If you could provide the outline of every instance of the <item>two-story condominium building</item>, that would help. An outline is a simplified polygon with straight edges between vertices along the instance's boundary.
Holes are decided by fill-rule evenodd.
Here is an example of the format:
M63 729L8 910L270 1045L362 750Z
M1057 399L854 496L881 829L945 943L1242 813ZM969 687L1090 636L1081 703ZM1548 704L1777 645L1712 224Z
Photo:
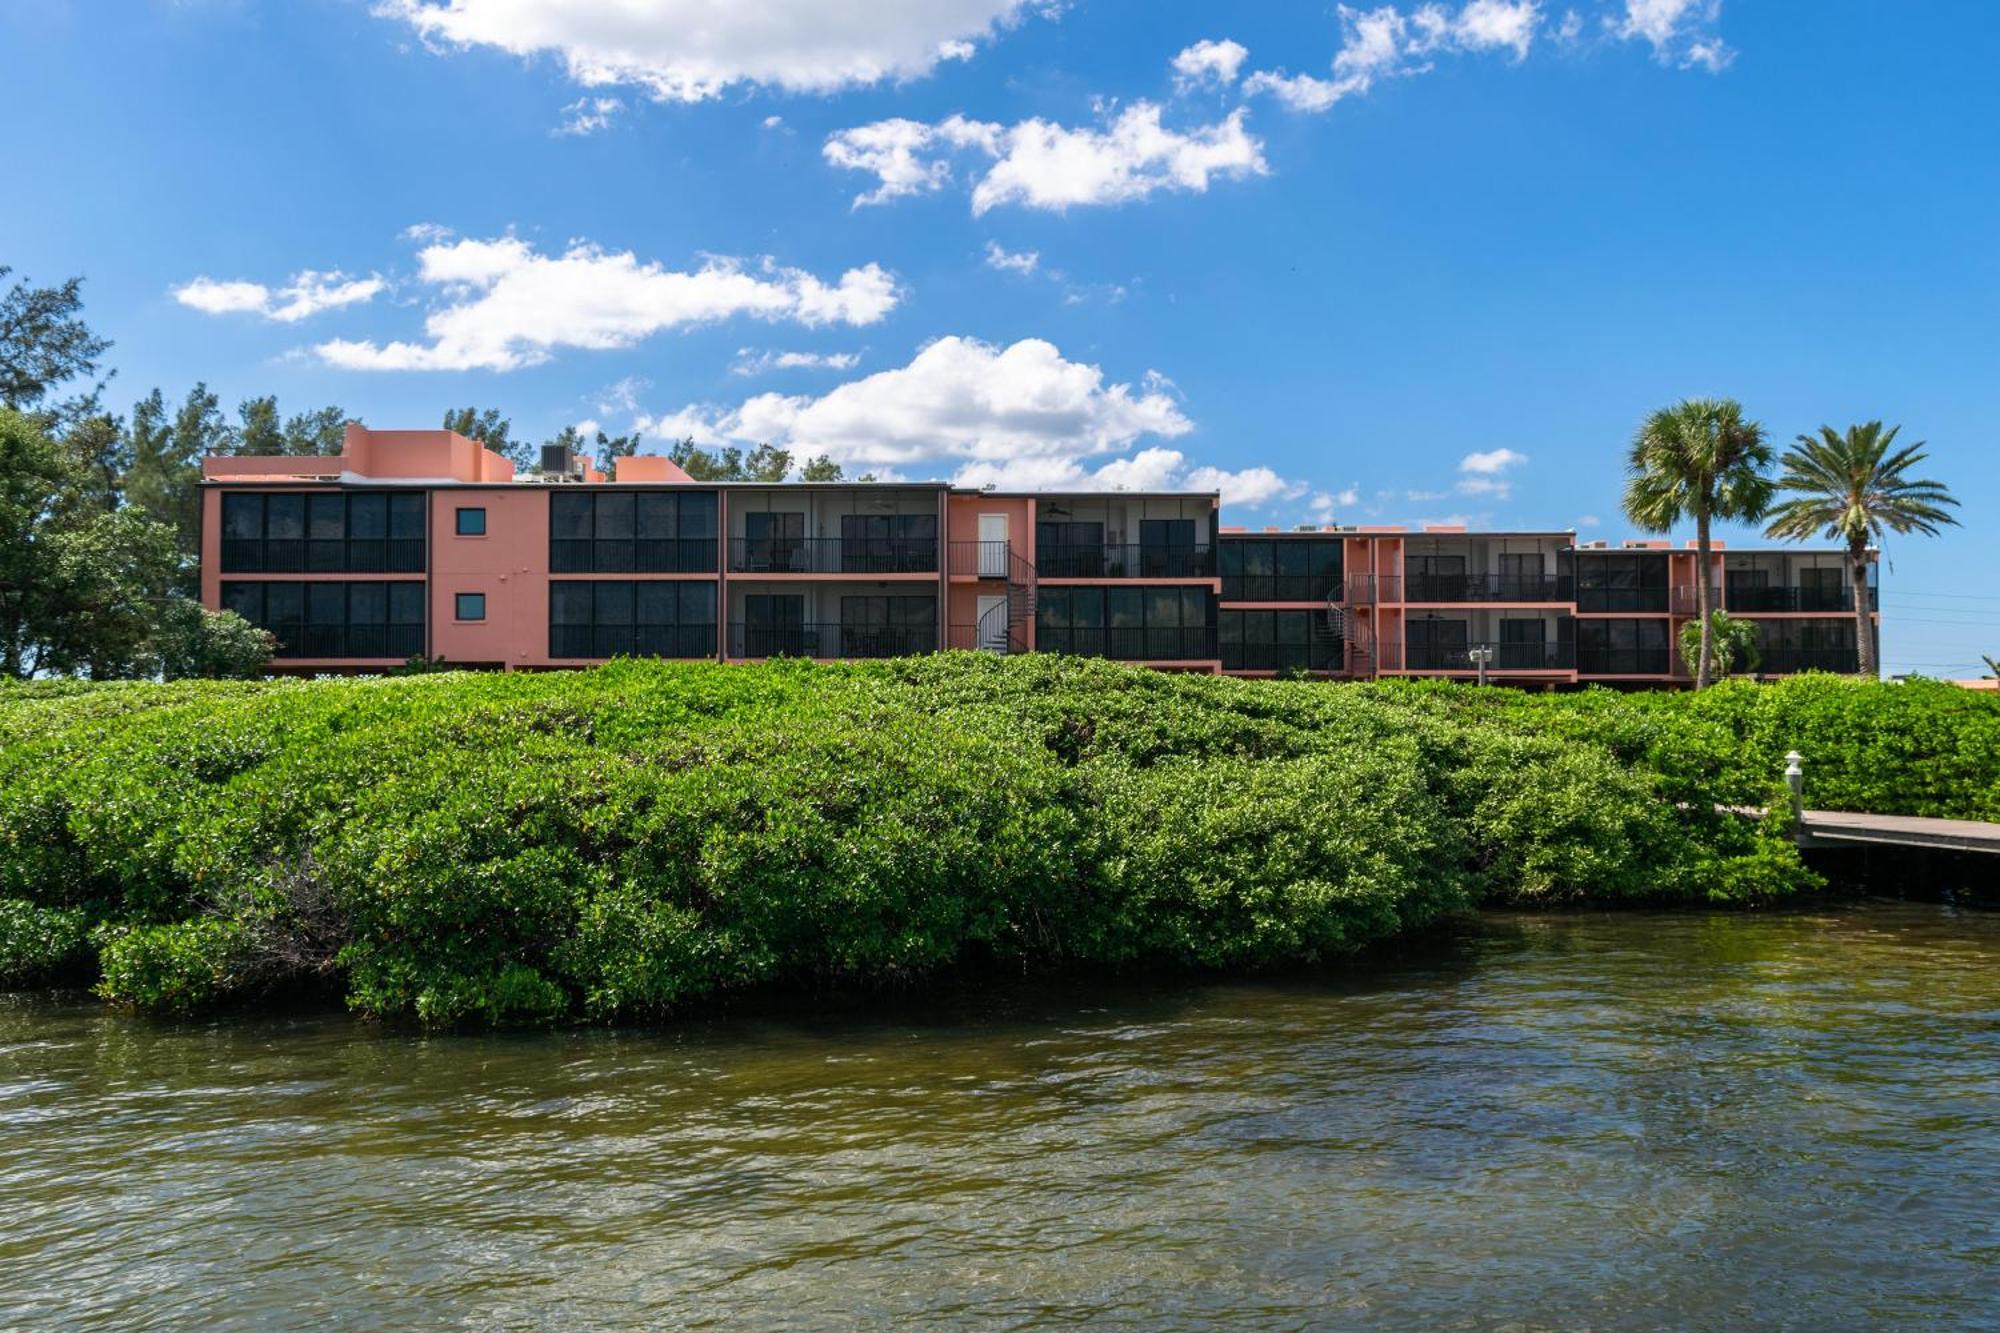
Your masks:
M1173 669L1246 675L1473 676L1553 687L1595 682L1643 686L1685 681L1674 637L1692 613L1696 554L1661 543L1579 544L1572 533L1346 528L1254 532L1219 528L1215 493L1033 493L962 489L942 483L698 483L664 457L623 458L611 479L567 455L545 459L542 473L520 478L509 461L449 431L371 431L351 425L338 457L213 457L203 461L202 601L238 612L276 635L278 671L379 671L418 656L495 670L576 667L623 654L739 662L781 655L833 659L899 656L948 648L1094 655ZM1857 657L1845 560L1839 551L1715 551L1713 577L1725 607L1758 624L1765 673L1855 669Z

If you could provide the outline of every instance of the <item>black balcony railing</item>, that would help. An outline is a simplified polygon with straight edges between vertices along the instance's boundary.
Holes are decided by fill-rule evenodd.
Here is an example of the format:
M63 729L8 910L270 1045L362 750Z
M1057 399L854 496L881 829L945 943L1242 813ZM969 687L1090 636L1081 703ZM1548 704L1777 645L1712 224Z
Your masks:
M1777 646L1761 648L1756 673L1764 675L1782 675L1814 670L1847 674L1853 674L1859 670L1858 650L1854 647L1806 648Z
M404 659L424 652L424 626L420 624L331 624L277 627L274 631L280 643L275 655L278 659Z
M1029 574L1025 561L1014 554L1010 541L955 541L948 543L949 572L952 576L1027 581Z
M815 573L888 574L937 573L939 568L939 544L935 538L735 538L729 542L729 571L736 573Z
M560 538L550 541L551 570L555 573L713 573L716 569L718 542L713 537L614 539L599 540Z
M785 656L827 658L888 658L932 653L938 650L938 634L935 627L886 627L815 624L767 626L732 623L729 627L730 656L745 658Z
M1133 661L1210 661L1218 658L1216 630L1212 627L1069 628L1042 626L1036 632L1037 651Z
M246 572L283 573L316 572L423 572L425 560L425 540L417 538L288 539L223 539L221 568L225 573Z
M716 631L713 625L654 626L577 624L550 626L551 656L558 659L604 659L623 656L687 659L713 658L716 651Z
M1345 670L1346 659L1344 643L1337 637L1300 643L1245 642L1221 644L1220 659L1224 670L1337 672Z
M1727 586L1724 601L1726 610L1733 612L1758 613L1807 612L1828 613L1853 612L1853 588L1746 586L1731 580ZM1878 590L1872 587L1867 590L1870 611L1878 609Z
M1034 559L1042 578L1214 578L1216 567L1214 548L1206 544L1193 545L1099 544L1038 544Z
M1406 576L1406 603L1567 602L1574 600L1574 580L1568 577L1544 576L1522 577L1494 575L1448 575L1419 573Z
M1221 579L1221 600L1252 602L1306 602L1321 603L1338 598L1343 590L1342 580L1336 575L1290 575L1224 574Z
M1664 676L1672 673L1674 663L1672 655L1667 649L1578 648L1577 653L1577 668L1582 675L1627 676L1631 675Z
M1580 584L1576 589L1576 603L1579 611L1601 613L1667 613L1670 609L1670 590L1665 584L1648 587L1596 587Z
M1492 653L1486 664L1488 671L1549 671L1574 669L1576 662L1575 645L1568 642L1489 643L1447 644L1414 643L1405 646L1407 669L1476 672L1479 664L1473 658L1473 650L1484 649Z
M1344 582L1344 600L1351 605L1367 605L1379 602L1399 602L1402 596L1402 581L1400 576L1360 573L1346 575Z

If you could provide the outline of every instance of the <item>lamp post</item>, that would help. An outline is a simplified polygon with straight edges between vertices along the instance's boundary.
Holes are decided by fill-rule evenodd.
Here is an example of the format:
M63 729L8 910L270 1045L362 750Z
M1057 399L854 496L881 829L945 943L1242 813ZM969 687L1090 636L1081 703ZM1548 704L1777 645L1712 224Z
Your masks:
M1784 778L1790 794L1790 802L1795 826L1803 819L1803 755L1794 749L1785 756L1787 766L1784 773Z
M1486 685L1488 667L1494 655L1494 649L1488 645L1478 645L1468 650L1468 656L1477 668L1477 683L1482 686Z

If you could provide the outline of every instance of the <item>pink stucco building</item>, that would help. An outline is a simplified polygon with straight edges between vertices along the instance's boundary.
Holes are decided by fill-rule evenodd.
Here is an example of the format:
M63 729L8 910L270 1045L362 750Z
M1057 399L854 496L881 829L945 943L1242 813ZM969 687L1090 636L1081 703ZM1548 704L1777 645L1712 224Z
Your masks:
M946 648L1091 654L1182 670L1250 675L1474 675L1482 656L1492 677L1539 685L1669 685L1685 679L1672 643L1693 608L1696 554L1663 542L1579 543L1571 532L1470 532L1457 528L1224 529L1215 493L1021 493L958 489L942 483L699 484L664 457L624 458L611 478L582 463L518 477L508 460L448 431L372 431L351 424L338 457L205 458L202 506L202 599L270 628L280 641L278 671L377 671L419 655L473 668L542 669L578 666L624 654L740 661L785 654L830 659L894 656ZM1855 623L1843 554L1795 549L1714 552L1714 579L1728 610L1758 623L1764 673L1855 669Z

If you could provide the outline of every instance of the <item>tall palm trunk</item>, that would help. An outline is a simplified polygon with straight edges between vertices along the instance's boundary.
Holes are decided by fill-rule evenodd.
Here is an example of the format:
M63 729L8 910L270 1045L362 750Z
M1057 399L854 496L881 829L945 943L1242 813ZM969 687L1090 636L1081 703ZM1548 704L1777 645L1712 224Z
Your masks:
M1696 690L1705 689L1711 682L1712 640L1713 635L1710 539L1710 516L1704 507L1697 514L1697 544L1696 609L1699 620L1699 655L1694 686Z
M1851 591L1856 621L1859 675L1872 680L1880 675L1869 597L1868 581L1869 567L1865 544L1849 543Z

